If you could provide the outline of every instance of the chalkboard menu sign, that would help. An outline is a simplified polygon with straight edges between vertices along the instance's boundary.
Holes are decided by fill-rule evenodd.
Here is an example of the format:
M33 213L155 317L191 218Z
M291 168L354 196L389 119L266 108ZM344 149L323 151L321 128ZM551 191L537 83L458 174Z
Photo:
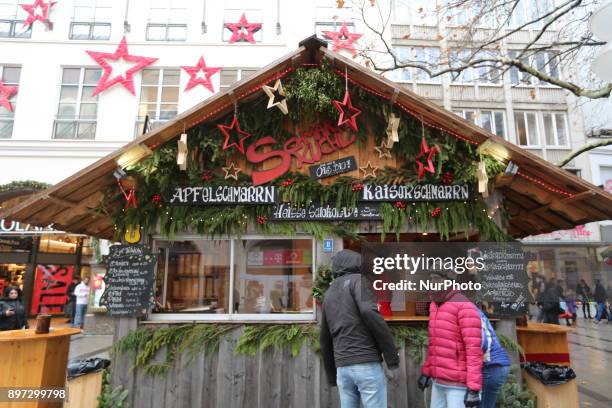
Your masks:
M314 179L318 179L335 176L336 175L352 171L357 169L357 165L354 156L350 156L344 158L323 163L309 167L310 177Z
M520 244L508 243L487 246L482 244L479 245L481 253L485 260L485 268L479 274L479 279L482 284L481 299L493 305L493 314L500 316L519 316L527 313L528 305L533 299L528 287L529 279L526 268L528 260L527 255L522 249Z
M101 298L100 304L106 306L111 316L140 316L146 313L153 302L154 275L155 259L149 247L144 245L117 245L111 247L109 255L106 260L107 264L107 272L104 278L106 289Z

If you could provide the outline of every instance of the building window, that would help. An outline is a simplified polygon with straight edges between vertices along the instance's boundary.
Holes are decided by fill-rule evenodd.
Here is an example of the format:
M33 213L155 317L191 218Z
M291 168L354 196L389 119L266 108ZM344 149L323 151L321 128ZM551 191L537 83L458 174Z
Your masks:
M434 73L439 69L440 49L436 47L423 47L401 46L396 46L393 51L399 63L403 63L410 62L422 65L430 70ZM393 71L392 79L398 82L408 82L413 80L417 82L434 82L439 83L442 79L438 76L432 78L426 71L416 67L409 67L400 69Z
M154 129L159 127L165 122L175 117L178 111L179 87L180 69L160 68L162 69L144 69L142 75L142 82L136 130L137 136L143 133L144 122L147 114L149 118L150 129Z
M246 78L254 74L257 70L257 68L222 68L220 75L220 90L224 90L228 88L236 82Z
M75 0L74 14L70 29L70 39L81 40L109 40L111 32L112 10L112 4L111 0Z
M92 95L101 76L101 70L92 68L64 68L62 75L62 82L61 86L57 117L55 121L53 135L53 139L94 139L96 130L98 97Z
M151 5L149 17L149 21L147 28L146 38L150 41L185 41L187 37L187 19L188 9L187 11L188 4L187 0L151 0Z
M499 64L494 60L499 57L498 51L490 50L481 50L475 53L471 50L464 49L459 51L456 49L452 49L449 62L451 67L458 68L463 66L470 62L478 60L487 60L474 67L468 67L458 72L451 73L451 82L466 83L472 83L496 85L501 85L501 72Z
M466 27L495 28L496 20L496 7L491 7L490 2L476 1L469 1L469 2L454 0L445 0L443 7L444 9L444 19L449 26L458 27ZM434 8L435 10L435 1Z
M248 315L257 315L259 320L269 314L270 319L296 318L312 317L314 311L312 293L314 266L313 240L309 238L281 239L260 239L208 240L200 239L159 243L158 278L156 282L156 310L162 317L164 313L183 313L193 320L195 312L216 320L241 319Z
M16 109L17 101L17 92L8 100L12 107L12 111L9 110L2 106L0 106L0 139L4 139L11 138L12 136L14 117L14 113ZM0 66L0 78L5 86L18 86L19 83L21 67L5 66Z
M543 112L542 117L543 133L544 133L547 146L555 147L569 147L568 129L566 114L562 113Z
M509 10L512 13L510 17L509 24L512 28L520 27L530 22L534 22L526 26L525 29L538 29L542 27L542 24L550 21L549 17L538 21L538 19L552 11L554 7L554 0L521 0L512 4Z
M463 118L503 138L506 138L505 117L504 112L499 110L486 110L465 109L461 110L453 110L454 113Z
M539 143L539 135L536 116L535 112L525 112L515 111L514 115L515 117L515 122L518 144L522 146L533 147L538 147Z
M541 52L534 55L524 57L519 60L529 66L533 67L539 71L553 78L558 79L560 78L560 72L559 68L560 60L558 54L554 52ZM540 86L551 85L549 82L541 81L529 74L521 71L516 67L510 67L510 81L512 85L534 85L539 84ZM509 51L509 58L516 59L519 55L517 51Z
M31 25L24 27L23 25L24 21L27 17L25 10L19 5L24 4L31 4L32 2L28 0L0 0L0 38L31 38Z

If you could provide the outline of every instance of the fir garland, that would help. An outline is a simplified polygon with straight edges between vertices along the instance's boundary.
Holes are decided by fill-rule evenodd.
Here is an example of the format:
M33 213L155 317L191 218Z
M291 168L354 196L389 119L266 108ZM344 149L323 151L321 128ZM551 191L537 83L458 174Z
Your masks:
M222 136L216 125L229 122L233 116L233 111L216 122L205 122L189 130L188 145L189 150L187 172L180 171L176 165L177 146L175 142L170 142L155 150L152 156L127 170L128 175L136 179L138 208L122 209L124 200L115 185L107 190L106 199L96 211L111 213L119 236L129 225L140 225L147 232L159 227L159 232L171 238L179 231L192 231L211 237L245 234L250 225L265 234L281 234L291 236L301 232L312 234L318 239L331 235L346 237L357 237L359 222L273 222L253 223L257 218L269 220L274 206L269 205L188 207L169 206L163 202L153 202L152 198L155 194L165 198L178 186L251 185L249 176L241 173L237 180L225 180L219 169L232 157L231 152L222 149ZM402 167L379 169L378 176L367 181L379 184L394 183L439 182L445 172L452 172L452 183L474 183L479 160L484 160L490 180L503 171L503 165L476 151L474 147L437 129L430 128L357 86L350 86L355 103L363 110L358 141L364 141L367 134L373 134L378 145L383 139L387 116L391 111L400 116L399 140L392 149L396 157L415 157L419 152L419 141L423 135L430 146L437 146L439 153L435 156L436 172L419 181L412 162L406 162ZM293 134L287 129L297 124L307 127L324 119L337 119L337 112L331 103L332 99L341 99L344 89L344 80L325 63L319 68L299 68L286 78L285 88L287 100L291 107L288 118L276 109L266 110L266 98L260 97L238 107L241 128L255 136L273 135L280 145ZM449 239L452 233L474 229L479 231L483 240L503 241L508 238L489 217L485 201L479 196L468 203L444 203L418 202L401 209L384 202L381 207L383 240L386 233L400 233L408 221L419 230L437 229L442 239ZM289 173L273 183L280 187L282 181L291 178L292 184L280 188L282 201L298 206L307 205L313 202L330 203L338 207L355 207L360 192L353 191L353 185L364 181L353 177L339 176L329 186L300 173ZM430 217L431 213L437 206L443 209L438 217Z

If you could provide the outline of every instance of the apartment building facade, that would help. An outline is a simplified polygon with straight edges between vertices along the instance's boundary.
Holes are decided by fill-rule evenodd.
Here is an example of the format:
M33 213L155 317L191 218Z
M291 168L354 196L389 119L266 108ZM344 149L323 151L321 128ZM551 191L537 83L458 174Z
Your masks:
M314 33L338 30L344 22L350 31L363 33L360 44L377 43L377 37L366 28L358 2L327 0L288 1L284 0L62 0L49 8L49 25L36 20L30 29L22 27L27 15L21 4L31 4L34 0L0 0L0 77L5 84L19 87L11 99L13 113L0 106L0 184L26 179L55 183L118 148L141 133L145 115L155 127L214 94L204 87L186 88L190 76L181 66L195 66L202 55L208 67L221 67L220 73L211 76L213 91L218 92L293 49L300 40ZM586 141L581 111L571 108L574 101L566 91L537 81L515 70L494 74L470 68L457 77L447 74L433 78L411 67L386 74L415 92L552 162L556 162ZM392 16L384 36L399 57L439 64L443 49L452 48L452 32L470 18L471 9L457 10L451 17L439 13L446 0L380 0L381 14ZM155 62L134 76L134 96L120 85L94 95L102 70L86 51L113 53L125 35L130 54L156 58ZM508 27L519 25L535 13L544 13L554 4L553 0L523 0ZM250 23L261 23L261 28L254 33L254 42L231 42L231 32L224 24L238 22L243 14ZM532 40L537 31L536 27L516 32L501 43L502 50L511 52ZM549 264L550 251L545 254L535 253L537 267L551 276L560 276L563 259ZM591 167L585 154L574 160L566 167L587 180L591 180ZM582 231L588 231L588 245L600 245L599 229L586 226ZM532 238L539 245L550 244L559 245L560 240ZM578 256L594 265L593 254L588 251ZM565 74L561 66L547 73L561 77ZM365 16L372 12L365 1ZM563 239L569 245L575 245L575 240ZM557 250L553 249L554 259L560 259ZM489 30L485 23L481 30Z

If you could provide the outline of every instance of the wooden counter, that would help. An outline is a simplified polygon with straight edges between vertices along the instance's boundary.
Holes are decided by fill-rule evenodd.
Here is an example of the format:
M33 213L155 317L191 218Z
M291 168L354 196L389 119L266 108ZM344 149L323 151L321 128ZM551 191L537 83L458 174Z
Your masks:
M550 364L570 365L570 358L567 334L575 329L565 326L550 324L529 322L527 326L517 326L517 339L526 356L520 360L525 361L538 361Z
M2 350L2 368L0 372L0 387L34 387L38 388L51 387L64 387L66 380L66 371L70 341L70 336L81 332L81 329L69 328L52 328L49 334L35 334L35 329L7 331L0 332L0 350ZM0 402L0 408L31 408L35 407L60 408L63 403L59 402L16 402L12 403Z

